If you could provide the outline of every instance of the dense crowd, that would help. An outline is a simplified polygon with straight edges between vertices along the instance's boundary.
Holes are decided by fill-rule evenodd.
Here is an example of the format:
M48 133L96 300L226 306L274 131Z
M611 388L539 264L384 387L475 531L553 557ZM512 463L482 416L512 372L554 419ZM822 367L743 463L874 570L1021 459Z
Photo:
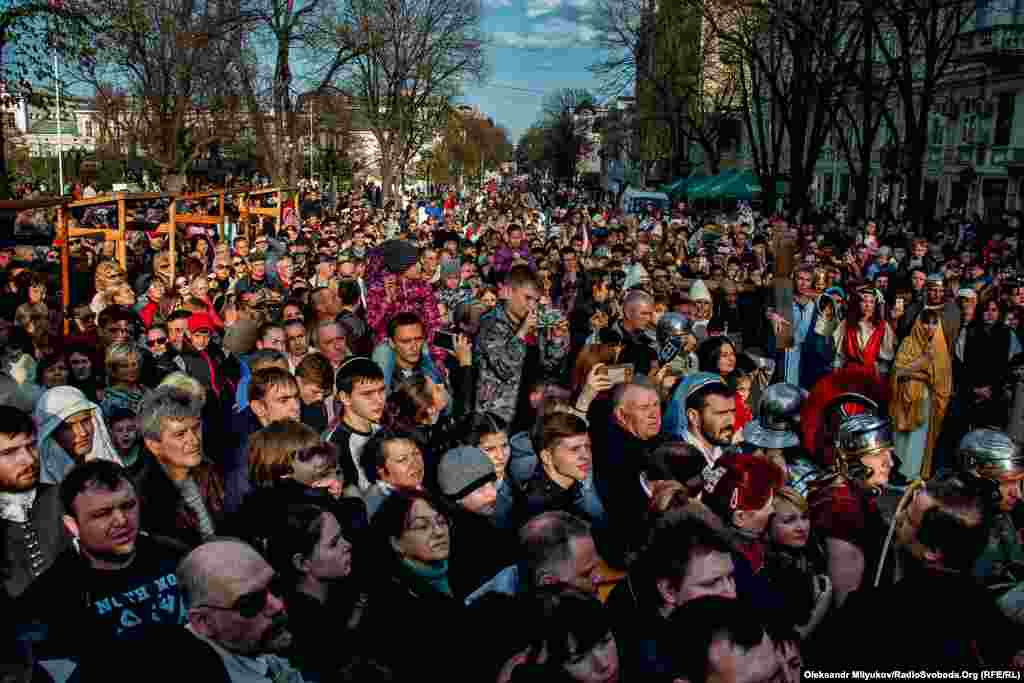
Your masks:
M279 225L186 226L174 255L159 230L134 234L122 264L110 244L81 238L70 245L70 306L63 311L54 252L0 244L0 517L2 521L0 669L7 681L135 681L152 674L168 680L249 681L735 682L799 681L803 670L963 670L1024 668L1024 549L1021 536L1024 398L1019 389L1024 290L1016 235L958 218L926 225L924 237L898 221L852 226L823 213L797 223L744 208L729 214L698 213L682 205L640 216L565 189L489 188L479 193L384 202L379 190L326 199L312 186Z

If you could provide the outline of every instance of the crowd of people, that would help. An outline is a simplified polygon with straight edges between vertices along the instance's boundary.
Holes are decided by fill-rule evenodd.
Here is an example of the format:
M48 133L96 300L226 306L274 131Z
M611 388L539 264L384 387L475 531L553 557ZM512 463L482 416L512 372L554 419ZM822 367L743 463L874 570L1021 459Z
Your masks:
M62 310L57 265L43 255L0 244L0 487L3 681L135 681L155 664L156 675L205 681L397 681L758 683L799 681L803 671L1024 669L1024 550L1022 528L1024 397L1018 395L1024 292L1016 235L956 221L927 226L926 237L897 222L849 226L823 214L799 224L749 210L711 217L676 206L670 214L626 215L613 204L558 190L538 201L522 188L492 186L479 193L387 202L369 189L329 203L309 186L299 214L222 234L204 226L189 226L173 255L161 232L139 233L121 263L107 244L72 244L70 308Z

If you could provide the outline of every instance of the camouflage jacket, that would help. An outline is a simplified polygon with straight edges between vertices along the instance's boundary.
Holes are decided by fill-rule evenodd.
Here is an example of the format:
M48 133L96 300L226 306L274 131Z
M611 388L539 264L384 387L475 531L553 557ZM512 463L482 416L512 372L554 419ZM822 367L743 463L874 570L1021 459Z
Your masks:
M518 326L512 322L505 310L504 303L496 307L482 319L479 332L476 339L475 357L479 368L475 406L477 412L490 411L511 423L514 415L529 345L517 336ZM568 338L552 339L544 336L543 371L546 377L557 375L569 352Z

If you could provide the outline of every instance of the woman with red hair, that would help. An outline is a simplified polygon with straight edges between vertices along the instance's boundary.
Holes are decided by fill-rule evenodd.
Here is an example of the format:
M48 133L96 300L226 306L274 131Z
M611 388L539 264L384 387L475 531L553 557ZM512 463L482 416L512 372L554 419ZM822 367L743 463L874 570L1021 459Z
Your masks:
M736 453L722 456L704 470L704 491L700 500L720 518L726 528L732 531L737 548L750 564L752 570L755 574L763 567L765 559L765 531L772 516L775 491L784 485L784 474L775 464L763 458L750 454Z

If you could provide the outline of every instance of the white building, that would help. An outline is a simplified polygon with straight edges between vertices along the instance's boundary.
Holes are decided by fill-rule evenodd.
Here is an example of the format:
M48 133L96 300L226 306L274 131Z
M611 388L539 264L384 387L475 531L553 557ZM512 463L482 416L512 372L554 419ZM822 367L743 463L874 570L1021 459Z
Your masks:
M0 94L0 109L2 113L5 138L9 143L26 148L33 157L56 156L59 146L65 149L82 148L91 151L95 150L99 129L95 119L97 113L87 100L75 97L63 97L61 104L61 118L58 122L55 100L46 91L40 91L39 105L22 98L16 99Z

